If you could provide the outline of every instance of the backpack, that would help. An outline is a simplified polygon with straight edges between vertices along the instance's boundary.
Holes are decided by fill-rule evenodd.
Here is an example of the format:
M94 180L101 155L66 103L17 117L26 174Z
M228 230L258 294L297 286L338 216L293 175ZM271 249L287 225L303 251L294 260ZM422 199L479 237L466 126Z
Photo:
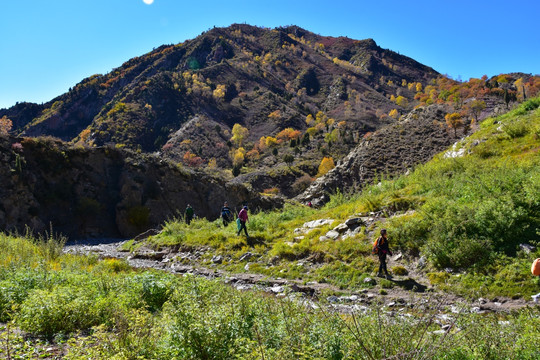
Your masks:
M383 242L384 240L385 239L381 236L382 237L377 238L373 244L372 250L372 254L378 254L378 243L380 238Z
M532 263L531 270L532 274L536 276L540 276L540 258L537 259L533 261L535 262Z

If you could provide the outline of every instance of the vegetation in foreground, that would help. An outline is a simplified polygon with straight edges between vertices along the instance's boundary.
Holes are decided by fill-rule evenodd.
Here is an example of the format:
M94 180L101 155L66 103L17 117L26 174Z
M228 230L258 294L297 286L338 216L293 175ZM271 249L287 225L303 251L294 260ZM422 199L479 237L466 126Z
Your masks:
M540 340L540 314L537 309L528 309L506 316L482 316L465 313L441 317L427 307L417 306L413 316L374 307L361 314L339 315L323 308L316 310L300 301L278 299L253 292L240 292L217 282L187 276L181 277L161 272L132 270L124 262L61 254L62 244L51 238L38 240L16 236L0 235L0 289L1 353L3 358L19 359L28 357L78 359L374 359L394 357L404 359L486 359L507 358L536 359L539 354L537 345Z
M402 251L411 263L422 255L429 261L424 273L433 284L445 290L468 296L491 296L528 297L539 290L538 280L530 277L529 266L534 258L540 256L540 251L525 252L519 244L540 245L540 194L540 97L529 100L505 115L484 121L477 132L459 142L450 150L437 156L427 164L417 167L411 174L393 179L384 179L352 197L337 193L324 208L318 210L296 205L287 205L283 210L252 215L248 228L252 237L249 244L243 237L236 237L232 226L225 229L217 222L198 220L187 227L180 219L167 222L162 233L150 239L149 243L156 247L176 245L189 249L208 247L213 249L201 263L211 264L211 257L217 253L223 255L226 260L220 267L241 272L246 264L238 259L248 251L258 255L258 260L250 264L249 271L275 276L327 282L352 291L364 285L363 280L375 272L375 260L369 256L374 235L381 224L369 226L351 237L337 241L321 240L322 235L348 218L371 212L381 212L387 220L384 225L389 231L393 247ZM323 218L334 219L332 223L300 236L293 231L307 221Z

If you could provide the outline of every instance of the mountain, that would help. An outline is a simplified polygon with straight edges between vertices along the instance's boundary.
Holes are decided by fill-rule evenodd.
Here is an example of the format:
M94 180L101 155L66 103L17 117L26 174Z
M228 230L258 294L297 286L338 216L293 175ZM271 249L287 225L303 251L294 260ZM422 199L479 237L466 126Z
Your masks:
M24 136L48 135L83 146L95 147L111 145L144 153L156 153L161 157L190 167L221 171L221 178L246 184L255 191L282 194L287 197L298 196L319 174L319 166L325 157L337 162L347 155L373 133L387 126L394 126L418 106L442 105L437 119L429 118L445 128L445 113L458 112L468 127L475 116L469 106L475 101L485 101L481 117L506 110L505 105L529 96L540 87L537 76L514 74L457 82L410 58L380 47L372 39L362 40L321 36L295 26L270 29L235 23L227 28L214 28L189 41L174 45L164 45L147 54L132 59L105 75L95 75L84 80L62 95L43 105L21 103L9 109L0 110L0 115L12 120L14 134ZM379 173L387 171L386 165L374 167L372 172ZM408 160L408 164L423 162L426 157ZM414 122L402 122L400 126L415 126ZM422 118L424 113L418 110L414 116ZM405 144L409 141L407 136L401 136ZM408 166L400 165L395 170L402 170Z
M84 80L62 95L43 105L22 103L0 113L12 119L16 133L26 136L52 135L61 139L97 146L111 144L149 152L161 151L165 156L180 162L188 150L206 163L214 157L221 168L232 168L229 143L233 126L236 122L249 130L245 145L252 148L262 136L275 136L282 130L290 127L304 132L309 126L304 119L323 111L325 119L334 119L336 126L340 121L351 137L328 149L328 153L338 157L344 156L353 146L354 138L387 124L389 120L380 118L396 107L403 112L411 109L415 92L401 87L402 81L427 83L440 74L409 58L381 48L372 40L355 40L320 36L295 26L272 29L237 24L226 28L214 28L189 41L175 45L164 45L145 55L132 59L105 75L96 75ZM401 107L390 101L390 94L400 94L412 103ZM312 151L324 141L317 141L310 149L301 149L301 156ZM314 156L317 163L323 157L320 153Z

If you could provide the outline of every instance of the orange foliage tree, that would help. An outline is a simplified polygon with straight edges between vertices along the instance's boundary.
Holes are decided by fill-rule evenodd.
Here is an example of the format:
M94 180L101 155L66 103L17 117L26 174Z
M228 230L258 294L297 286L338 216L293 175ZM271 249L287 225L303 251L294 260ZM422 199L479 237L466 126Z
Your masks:
M289 141L293 139L294 139L298 140L301 135L301 131L292 129L293 128L286 128L280 132L276 135L276 139L281 142L285 141Z
M197 167L203 164L204 162L202 158L187 150L183 157L183 162L188 166L193 167Z

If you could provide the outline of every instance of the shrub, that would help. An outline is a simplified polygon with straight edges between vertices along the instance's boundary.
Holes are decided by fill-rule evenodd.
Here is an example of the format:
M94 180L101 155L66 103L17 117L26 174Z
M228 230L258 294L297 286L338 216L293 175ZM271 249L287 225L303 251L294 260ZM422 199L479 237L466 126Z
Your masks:
M62 333L66 334L81 329L87 329L100 323L95 312L94 303L92 295L87 288L63 287L56 287L52 291L44 290L37 290L31 293L27 299L22 303L19 313L15 316L15 321L23 330L37 334L43 335L49 338L58 333Z
M391 272L395 275L401 276L409 274L408 273L407 269L405 267L399 265L392 267Z
M147 305L150 311L156 311L161 309L163 305L169 298L174 287L173 286L172 277L156 273L151 273L147 272L137 277L137 279L142 285L142 298Z
M509 136L513 139L522 137L526 135L530 132L530 128L526 123L522 122L516 122L518 123L503 124L502 127L503 131Z

